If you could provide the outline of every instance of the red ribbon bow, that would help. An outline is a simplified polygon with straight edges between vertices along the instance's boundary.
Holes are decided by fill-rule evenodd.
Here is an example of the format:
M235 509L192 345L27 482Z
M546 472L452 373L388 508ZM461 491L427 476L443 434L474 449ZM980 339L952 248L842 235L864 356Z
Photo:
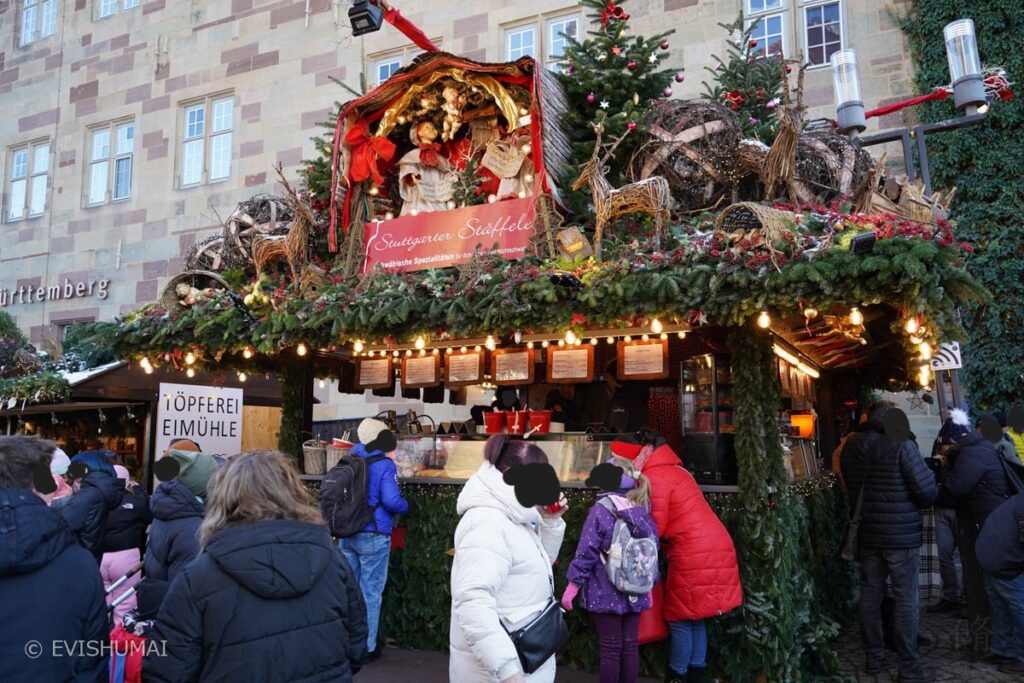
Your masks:
M627 21L629 16L622 7L617 5L611 0L608 1L606 8L602 11L601 18L601 24L603 28L606 28L609 20L614 19L622 21Z
M360 182L372 177L374 183L379 186L385 182L378 168L378 158L389 162L396 150L394 143L384 137L370 135L365 125L361 123L354 126L345 136L345 141L352 149L352 159L350 171L350 176L353 181Z

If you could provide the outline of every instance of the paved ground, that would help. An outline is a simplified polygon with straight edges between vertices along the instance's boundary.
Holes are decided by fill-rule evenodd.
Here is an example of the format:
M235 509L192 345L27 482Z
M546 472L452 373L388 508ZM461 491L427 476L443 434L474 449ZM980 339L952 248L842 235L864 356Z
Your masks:
M966 620L942 615L933 615L922 612L921 633L933 642L921 649L922 659L925 664L936 668L938 673L937 683L1020 683L1021 679L1014 675L1002 673L993 665L970 662L966 656L969 639ZM853 627L842 633L837 646L843 670L855 680L871 683L894 683L898 681L895 654L888 659L889 670L881 675L869 675L864 670L865 661L857 628Z
M922 649L923 660L927 665L935 667L940 672L936 683L1022 683L1019 677L1001 673L992 665L972 663L967 660L967 640L966 621L947 616L933 615L922 612L921 632L932 640L932 644ZM430 683L447 683L447 655L443 653L388 648L381 659L365 668L356 678L356 683L393 683L397 682ZM889 659L890 670L880 675L870 675L864 672L864 658L857 629L853 627L842 633L837 646L843 670L854 681L869 683L897 683L896 662L894 656ZM557 683L593 683L597 681L596 675L559 668ZM641 683L657 683L652 679L641 679Z

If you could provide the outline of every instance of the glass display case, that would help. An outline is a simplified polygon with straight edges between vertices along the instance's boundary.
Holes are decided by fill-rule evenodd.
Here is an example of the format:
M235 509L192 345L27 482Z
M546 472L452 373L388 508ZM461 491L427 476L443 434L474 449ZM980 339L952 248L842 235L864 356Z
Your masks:
M729 356L724 354L706 354L682 361L680 368L680 388L683 435L683 462L700 484L736 484L738 472L734 448L733 383Z

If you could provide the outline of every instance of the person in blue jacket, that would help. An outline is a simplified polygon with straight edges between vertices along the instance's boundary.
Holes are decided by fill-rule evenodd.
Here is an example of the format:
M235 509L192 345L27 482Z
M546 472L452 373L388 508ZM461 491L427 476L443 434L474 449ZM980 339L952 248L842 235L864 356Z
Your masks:
M90 552L76 542L60 513L48 506L49 496L57 489L48 470L55 447L53 443L29 436L0 437L0 615L0 681L11 683L63 682L68 683L104 683L108 680L109 654L103 647L108 645L105 594L98 564Z
M360 443L351 448L350 456L368 458L384 454L390 456L371 462L368 467L368 504L375 510L373 520L359 533L339 540L339 546L349 563L362 591L366 607L368 627L367 649L369 662L379 657L382 649L377 637L382 595L386 584L394 516L408 511L408 502L402 497L397 480L397 468L392 458L395 445L394 437L385 423L374 419L364 419L357 430Z

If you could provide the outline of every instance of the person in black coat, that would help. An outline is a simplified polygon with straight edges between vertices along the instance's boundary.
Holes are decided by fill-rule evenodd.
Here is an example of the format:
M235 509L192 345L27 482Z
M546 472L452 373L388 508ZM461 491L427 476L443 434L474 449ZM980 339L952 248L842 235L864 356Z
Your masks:
M56 489L48 468L55 444L32 437L0 437L0 613L0 681L7 683L35 683L54 681L77 683L102 683L108 679L108 656L97 648L107 640L106 605L98 566L91 554L75 542L60 514L47 506L43 495ZM92 652L68 649L78 642L92 643Z
M80 453L73 458L69 474L86 473L74 482L75 492L59 510L64 518L75 540L93 555L98 564L101 561L107 521L110 512L119 503L121 486L115 477L113 467L100 452Z
M1024 571L1024 491L1003 503L990 514L980 532L976 546L978 560L983 571L1001 578L1014 579L1021 576Z
M148 497L141 487L132 483L130 474L125 467L116 464L115 469L119 486L120 499L116 507L109 512L103 547L103 556L100 567L105 586L108 590L137 567L142 557L146 529L152 520ZM137 571L109 594L108 602L112 603L135 586L141 578L141 572ZM135 595L129 595L114 607L114 623L118 624L126 613L136 606Z
M863 496L858 537L860 568L860 608L868 673L880 673L884 667L884 640L881 608L887 576L891 580L894 602L892 637L899 656L900 681L930 681L935 679L935 671L921 666L917 643L919 610L918 577L923 530L922 509L931 506L937 495L935 477L926 465L911 435L907 415L889 403L880 402L869 409L868 419L846 443L840 457L842 476L846 483L851 511L855 509L863 487Z
M177 480L161 482L150 499L150 508L153 517L144 559L143 572L146 577L170 582L199 552L198 532L205 513L205 503Z
M318 509L312 504L293 467L281 453L265 451L236 455L214 476L201 535L204 551L172 581L149 641L159 644L161 652L149 651L143 661L143 679L150 683L186 683L196 681L288 681L348 683L366 655L367 625L365 608L355 577L339 550L334 546Z

